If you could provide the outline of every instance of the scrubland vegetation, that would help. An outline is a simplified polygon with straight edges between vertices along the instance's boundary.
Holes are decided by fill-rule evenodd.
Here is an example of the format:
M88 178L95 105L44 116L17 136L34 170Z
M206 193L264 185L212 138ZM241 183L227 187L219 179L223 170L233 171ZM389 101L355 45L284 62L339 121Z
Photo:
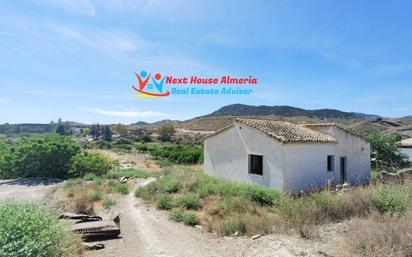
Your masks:
M41 256L54 257L69 257L80 256L82 248L80 244L81 240L79 236L71 232L68 225L58 220L57 214L45 208L35 204L31 204L12 202L8 202L0 204L0 255L11 257L37 257Z
M61 136L50 135L45 137L25 138L21 138L14 141L7 141L0 142L0 178L20 178L43 177L63 178L83 176L88 171L97 174L103 174L112 169L114 164L107 158L95 153L89 153L82 149L80 145L70 138Z
M137 190L135 194L160 209L167 211L170 219L190 226L201 225L211 232L216 232L222 236L266 234L271 233L296 233L304 238L315 238L319 227L323 225L344 222L348 223L346 243L353 255L376 257L381 256L412 257L412 187L405 185L385 185L374 183L367 187L353 188L346 192L315 191L298 197L294 197L257 185L230 182L207 176L195 164L203 162L203 147L189 142L173 141L173 129L164 126L158 140L148 134L142 134L136 138L129 135L126 127L118 124L112 128L121 137L113 138L109 127L95 125L90 129L84 129L83 134L92 136L93 141L73 139L67 131L63 124L56 124L62 134L31 137L14 137L0 141L0 178L53 177L66 179L62 191L66 200L62 206L63 210L93 215L99 208L110 208L116 205L116 199L131 191L131 182L121 183L122 178L145 178L156 175L157 180ZM21 254L8 256L76 256L79 252L79 238L70 233L65 225L58 222L54 213L36 205L16 203L7 203L0 206L0 252L10 253L19 249ZM410 165L396 148L396 137L376 134L363 135L371 142L374 177L378 177L378 170L386 169L392 171ZM118 153L143 154L149 158L153 158L162 166L167 167L161 175L131 168L120 168L119 164L95 149L108 149ZM13 235L6 231L16 231Z
M353 252L366 256L410 256L412 250L406 240L410 238L411 228L412 187L400 185L378 185L355 188L347 192L313 192L296 198L258 185L244 184L220 180L206 175L200 170L184 166L177 166L168 170L160 178L135 192L136 196L154 204L159 209L168 210L171 219L192 226L200 223L210 231L215 231L224 236L265 234L270 233L287 233L294 232L305 238L312 238L317 236L317 229L319 225L349 221L349 235L358 228L354 224L370 224L371 228L364 225L365 233L354 233L360 240L352 240L350 235L348 241L353 248ZM375 249L373 245L378 243L370 241L377 237L381 240L389 239L386 233L389 228L391 236L404 242L402 246L386 243L387 250ZM408 233L391 228L392 223L406 223L405 228ZM393 250L399 255L377 255L381 250L388 254ZM373 226L380 221L379 226Z
M130 169L124 169L112 171L102 175L89 172L85 174L82 178L69 179L64 182L63 190L65 195L68 199L63 206L63 210L79 213L94 214L96 209L100 207L109 208L116 204L115 195L124 195L129 193L130 189L130 185L127 183L122 183L117 180L123 177L130 178L132 177L137 178L146 178L150 176L156 176L156 174L129 168Z

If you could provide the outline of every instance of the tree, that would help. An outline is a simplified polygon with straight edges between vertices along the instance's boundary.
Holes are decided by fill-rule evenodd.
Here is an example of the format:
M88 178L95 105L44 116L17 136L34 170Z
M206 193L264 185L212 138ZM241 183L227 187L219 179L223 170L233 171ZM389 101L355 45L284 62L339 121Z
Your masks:
M405 154L401 153L396 143L401 139L396 135L386 135L375 132L372 133L367 133L361 134L365 139L370 142L371 146L371 155L372 167L380 169L387 169L392 170L401 168L409 166L408 158Z
M58 133L60 135L65 135L66 133L65 127L61 119L59 117L58 122L56 128L56 133Z
M101 128L98 122L96 125L96 132L95 136L96 134L96 139L100 137L101 135Z
M169 124L165 124L160 127L158 131L159 135L159 139L163 141L170 141L172 136L174 135L175 131L173 125Z
M51 136L43 138L34 138L24 139L17 143L11 143L10 146L4 147L0 147L0 178L43 177L66 178L70 168L69 164L72 158L81 152L81 149L79 144L67 137L57 136Z
M82 177L86 172L92 173L99 176L107 173L113 166L113 162L109 159L101 154L84 152L77 155L72 159L70 167L71 167L69 174L72 177Z
M97 123L98 124L93 124L91 128L91 134L92 136L95 140L99 138L101 134L101 128L99 124Z
M102 136L105 141L111 141L112 139L112 131L111 131L109 126L105 126L103 127Z
M113 131L117 132L115 133L123 137L127 136L128 132L128 130L126 126L122 124L119 123L119 124L114 125L113 127Z

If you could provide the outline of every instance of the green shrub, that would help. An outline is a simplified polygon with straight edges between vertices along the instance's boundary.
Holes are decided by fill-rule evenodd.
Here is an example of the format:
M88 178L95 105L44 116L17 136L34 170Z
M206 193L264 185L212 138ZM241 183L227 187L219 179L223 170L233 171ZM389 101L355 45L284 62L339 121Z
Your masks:
M232 217L228 219L223 221L220 225L220 226L219 230L222 235L226 236L230 236L237 232L239 236L240 235L244 235L246 231L246 228L243 219L240 217Z
M112 186L115 191L117 192L125 195L129 193L129 189L127 184L118 183L114 183Z
M405 189L398 186L391 186L385 185L380 187L377 191L370 193L370 199L373 205L378 209L380 213L386 213L404 215L407 209L408 193Z
M248 199L261 205L265 205L269 206L273 205L274 201L280 198L280 193L272 189L269 189L262 186L256 185L245 185L243 191L243 193Z
M337 221L346 218L345 204L344 200L341 196L337 195L332 195L328 192L323 192L319 193L315 193L311 194L308 200L312 200L319 209L319 214L323 220ZM351 217L346 217L349 218Z
M138 188L135 192L135 196L138 197L145 199L143 200L148 200L153 199L157 190L157 184L156 182L152 182L147 185L143 187Z
M97 202L95 201L100 201L103 197L103 193L99 191L96 191L89 193L89 197L91 200Z
M49 136L42 138L25 138L15 143L8 143L7 147L3 147L0 157L0 177L4 179L10 178L33 177L44 177L67 178L70 167L70 163L73 157L81 152L80 145L69 138L62 136Z
M93 173L98 176L106 174L109 170L113 168L113 162L106 157L100 154L96 153L91 153L85 152L75 156L71 161L71 165L70 176L75 177L83 176L86 172L89 173Z
M93 173L87 172L89 173L86 173L83 177L84 180L89 181L93 181L97 179L97 176Z
M194 164L199 163L203 161L203 148L195 146L187 145L168 145L164 146L152 146L147 149L153 157L158 158L163 158L168 160L174 163L181 164Z
M190 226L194 226L198 224L199 223L196 215L194 212L185 212L183 216L183 220L184 224Z
M409 166L408 156L401 152L398 147L398 142L401 138L397 135L392 134L388 135L375 132L370 133L363 133L362 135L366 140L370 142L371 148L371 161L372 167L380 169L396 170L397 169Z
M114 144L118 146L119 145L132 145L132 142L129 140L125 138L119 138L115 140L114 143Z
M158 199L156 204L158 209L162 209L167 210L171 209L173 206L173 198L168 194L161 194Z
M170 219L171 219L178 222L184 222L184 224L190 226L194 226L198 224L198 220L196 214L193 212L188 212L181 208L176 208L172 209L169 215Z
M110 208L116 204L116 201L113 199L106 197L108 198L105 198L103 202L103 206L106 208Z
M218 187L217 186L218 182L215 178L208 176L202 176L193 184L192 189L199 197L203 198L214 194L218 191Z
M147 152L148 150L148 148L145 144L141 143L136 143L135 146L136 149L141 152Z
M80 242L79 237L73 234L67 224L59 222L57 215L45 208L35 204L31 204L14 202L8 202L0 205L0 250L1 256L16 257L36 257L40 256L51 257L61 257L78 256L80 252Z
M82 182L81 179L69 179L65 181L63 186L64 188L65 189L69 189L81 183Z
M193 194L182 195L178 200L178 205L183 208L186 209L193 209L195 210L201 207L202 207L202 205L198 196Z
M160 192L169 193L174 193L178 192L181 187L181 186L180 182L175 179L172 175L167 175L160 178L156 181L157 186L160 191Z
M184 210L180 208L173 208L170 213L169 215L170 219L174 220L175 221L180 222L184 220Z
M223 196L226 197L240 195L242 185L235 182L225 181L219 181L217 187L218 193Z

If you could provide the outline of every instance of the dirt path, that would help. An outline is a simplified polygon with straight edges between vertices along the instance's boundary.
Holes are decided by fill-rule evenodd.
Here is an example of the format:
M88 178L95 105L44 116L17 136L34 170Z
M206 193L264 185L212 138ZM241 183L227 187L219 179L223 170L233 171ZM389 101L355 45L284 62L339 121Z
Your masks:
M220 237L212 234L201 229L189 227L169 220L166 213L145 205L142 200L133 196L134 189L125 197L119 198L117 206L121 212L121 222L122 238L116 240L104 241L105 249L93 252L88 252L86 256L93 257L107 257L111 256L122 257L138 256L143 257L202 257L235 256L239 257L254 256L267 257L272 256L281 257L304 256L333 256L317 250L318 246L312 242L306 241L296 237L273 235L265 236L255 240L249 238L243 237L234 238L230 237ZM136 187L143 186L151 182L154 178L143 180L138 180Z
M11 179L9 180L0 180L0 201L10 200L14 200L32 202L46 203L55 190L62 184L62 181L58 179Z

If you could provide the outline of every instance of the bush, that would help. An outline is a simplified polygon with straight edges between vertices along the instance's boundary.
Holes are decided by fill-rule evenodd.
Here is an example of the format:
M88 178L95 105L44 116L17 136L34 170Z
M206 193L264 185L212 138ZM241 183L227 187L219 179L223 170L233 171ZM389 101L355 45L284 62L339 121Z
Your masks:
M265 205L269 206L273 205L274 201L280 198L280 193L272 189L264 188L263 186L255 185L247 185L249 186L244 186L244 191L243 193L248 199L261 205Z
M132 142L129 140L125 138L119 138L113 143L118 146L121 145L132 145Z
M190 226L194 226L198 224L199 223L197 217L195 213L191 212L185 212L183 216L183 220L184 224Z
M181 186L180 182L170 175L167 175L160 178L156 181L157 186L160 191L160 192L167 193L174 193L178 192Z
M166 194L161 194L158 199L156 204L158 209L162 209L167 210L172 209L173 205L173 199L170 195Z
M157 183L155 182L151 182L146 186L138 188L135 192L135 196L143 198L144 200L148 200L153 199L157 190Z
M172 209L169 215L170 219L174 220L178 222L184 222L185 225L194 226L198 224L198 220L196 214L192 212L188 212L181 208L175 208L173 209Z
M69 138L62 136L48 136L43 138L26 138L16 143L11 143L7 144L7 147L3 147L0 157L0 177L4 179L11 178L34 177L44 177L67 178L70 167L70 162L74 156L81 152L80 145Z
M193 184L192 189L197 195L202 198L215 194L218 190L217 183L218 185L218 180L212 177L201 174L204 176L202 176Z
M76 155L71 162L70 176L75 177L83 176L86 172L96 174L94 175L100 176L107 173L113 166L113 162L106 157L100 154L96 153L90 153L87 152Z
M89 197L92 201L97 202L95 201L100 201L103 197L103 193L99 191L96 191L89 193Z
M142 143L139 143L135 144L135 148L139 151L142 152L146 152L148 151L148 147L144 144Z
M404 189L398 186L392 186L384 185L374 192L370 194L370 199L372 203L378 209L380 213L384 213L397 214L401 215L405 214L407 208L408 192Z
M385 169L393 170L409 166L408 158L405 154L401 153L398 147L397 143L400 139L400 137L396 135L387 135L374 132L372 133L365 133L362 135L366 140L370 142L371 148L371 155L372 165L374 168Z
M110 208L116 204L116 201L112 199L107 197L108 198L105 198L103 202L103 206L106 208Z
M183 221L184 214L184 210L180 208L175 208L173 209L172 209L169 215L170 219L171 219L175 221L179 222Z
M86 173L83 177L84 180L89 181L93 181L97 179L98 177L93 173L87 172L89 173Z
M187 195L181 196L178 200L178 205L183 208L186 209L193 209L195 210L201 207L202 207L202 205L198 196L193 194L189 194Z
M228 219L223 221L220 225L220 233L225 236L230 236L236 233L237 231L238 235L244 235L246 231L246 228L243 219L240 217L232 217Z
M174 163L181 164L194 164L199 163L203 161L203 148L194 146L186 145L169 145L165 146L153 146L148 149L151 155L157 158L164 158Z
M8 202L0 205L0 252L2 256L17 257L36 257L40 256L55 257L60 257L79 256L81 251L80 238L72 233L67 225L59 222L57 215L45 208L35 204L31 204L12 202Z
M129 189L127 184L118 183L114 183L113 185L112 183L112 186L116 192L120 193L125 195L129 193Z

